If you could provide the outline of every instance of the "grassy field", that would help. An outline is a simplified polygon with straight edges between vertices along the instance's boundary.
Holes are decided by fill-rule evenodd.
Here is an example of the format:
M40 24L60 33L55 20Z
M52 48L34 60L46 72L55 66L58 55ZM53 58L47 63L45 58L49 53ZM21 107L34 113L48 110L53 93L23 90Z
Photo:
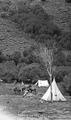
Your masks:
M45 100L42 104L40 101L41 98L47 89L48 88L40 88L36 87L37 91L37 94L36 95L29 93L28 93L24 98L22 94L20 95L15 95L13 91L13 88L16 86L13 84L8 85L10 84L1 84L0 87L0 106L3 106L1 107L0 108L1 110L0 111L6 112L8 114L6 115L11 115L18 120L26 120L24 119L29 120L65 120L63 119L68 120L70 120L71 118L71 97L67 96L65 96L67 100L66 102L52 102L54 103L49 102L45 102ZM2 85L2 89L1 87ZM4 89L3 87L4 85Z

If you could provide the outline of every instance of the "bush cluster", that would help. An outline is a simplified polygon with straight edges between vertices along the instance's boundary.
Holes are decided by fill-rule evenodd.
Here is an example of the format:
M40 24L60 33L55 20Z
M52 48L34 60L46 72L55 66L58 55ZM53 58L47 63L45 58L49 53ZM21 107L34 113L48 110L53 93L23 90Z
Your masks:
M23 51L23 57L19 51L16 51L10 55L4 55L1 51L0 54L0 78L4 80L4 82L6 82L10 83L15 81L15 80L19 82L23 82L22 81L25 83L34 83L38 80L36 79L41 79L45 78L44 79L48 78L48 75L46 70L42 65L42 63L41 63L39 58L34 55L32 50L31 49L33 48L28 48L30 49L27 49Z
M54 52L54 59L53 64L57 66L64 66L65 64L66 59L64 53L63 55L62 51L58 50L55 54Z
M67 55L65 65L70 66L71 66L71 55Z
M62 33L59 39L58 38L59 45L62 49L71 50L71 44L70 46L71 42L71 31L69 32L62 32Z

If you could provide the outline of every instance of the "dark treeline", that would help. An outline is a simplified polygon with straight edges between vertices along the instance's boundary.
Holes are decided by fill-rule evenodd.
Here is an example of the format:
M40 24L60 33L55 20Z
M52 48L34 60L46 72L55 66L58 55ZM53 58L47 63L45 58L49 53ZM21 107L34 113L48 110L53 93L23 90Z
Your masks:
M23 55L18 51L16 51L10 55L4 55L1 51L0 54L0 77L4 82L11 83L15 81L17 82L21 82L23 81L25 83L30 83L34 84L38 79L48 79L49 81L49 76L47 72L47 70L44 64L42 59L38 56L37 58L34 53L34 49L33 51L31 46L30 48L23 51ZM71 82L71 70L69 71L68 72L67 68L63 70L61 69L57 72L56 70L55 73L55 77L57 82L63 85L62 86L62 87L67 90L68 93L68 89L70 92ZM55 54L53 64L58 67L59 66L64 66L65 63L64 54L59 51L59 52ZM69 61L69 65L71 65L71 56L68 55L67 61ZM62 59L61 57L62 55Z

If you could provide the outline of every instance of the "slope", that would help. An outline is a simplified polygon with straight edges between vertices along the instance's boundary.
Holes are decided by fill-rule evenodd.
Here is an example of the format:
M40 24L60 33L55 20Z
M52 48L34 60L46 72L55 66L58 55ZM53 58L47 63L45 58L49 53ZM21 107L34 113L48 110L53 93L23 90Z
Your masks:
M6 53L10 53L11 54L13 52L18 50L21 51L25 48L23 47L29 47L32 43L33 45L33 41L28 39L27 35L26 35L20 30L18 30L18 29L14 23L6 19L2 19L0 16L0 50L2 50L6 55Z

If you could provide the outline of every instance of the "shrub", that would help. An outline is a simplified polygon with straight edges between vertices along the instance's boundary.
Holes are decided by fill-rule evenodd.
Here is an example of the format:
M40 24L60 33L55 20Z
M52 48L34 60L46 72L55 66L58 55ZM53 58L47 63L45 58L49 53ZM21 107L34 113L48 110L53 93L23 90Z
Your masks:
M71 73L70 73L64 77L63 81L67 91L68 89L69 91L69 87L71 86Z
M41 69L40 65L36 63L33 63L29 65L24 66L26 67L21 67L18 75L19 79L19 81L24 81L25 83L29 82L27 83L35 83L37 80L43 78L41 79L46 78L44 79L48 78L48 76L47 72L43 69Z
M63 86L65 87L66 91L70 96L71 94L71 73L70 73L66 75L65 76L63 80Z
M67 57L67 61L70 62L71 62L71 55L68 55Z
M68 92L71 97L71 84L68 89Z
M65 71L59 71L59 72L55 74L56 81L58 82L62 82L65 76L65 75L69 74Z
M31 45L30 47L24 50L23 53L24 58L25 57L30 56L28 55L33 53L33 49Z
M64 66L65 64L65 59L66 61L65 55L61 52L63 51L58 50L60 51L57 51L54 55L54 59L53 64L57 66Z
M71 42L71 33L69 32L63 32L61 36L60 37L59 43L60 47L64 49L71 50L71 44L70 46Z
M23 59L24 63L29 64L36 63L40 63L40 62L39 58L34 55L35 54L31 54L29 55Z
M29 12L30 8L30 5L28 3L30 2L26 0L27 1L23 1L21 0L17 2L18 12L19 13L27 12L25 13Z
M32 46L29 48L24 50L23 53L23 60L22 58L23 62L25 62L27 64L36 63L40 63L40 61L39 57L37 57L34 53L34 52L36 48L33 46Z
M21 53L19 51L15 51L11 56L10 54L10 60L13 60L14 61L16 65L20 62L21 57Z
M6 82L10 82L8 83L12 82L17 79L17 75L18 73L17 68L14 62L12 61L7 61L3 63L0 63L0 78L4 80Z
M18 72L20 71L21 67L23 68L27 65L23 62L21 62L17 64L17 68Z
M0 53L0 63L4 62L8 59L7 58L1 51Z
M6 11L4 12L8 11L9 7L11 2L9 1L2 1L1 3L1 7L2 11Z
M67 55L66 61L66 65L69 66L71 66L71 55Z

